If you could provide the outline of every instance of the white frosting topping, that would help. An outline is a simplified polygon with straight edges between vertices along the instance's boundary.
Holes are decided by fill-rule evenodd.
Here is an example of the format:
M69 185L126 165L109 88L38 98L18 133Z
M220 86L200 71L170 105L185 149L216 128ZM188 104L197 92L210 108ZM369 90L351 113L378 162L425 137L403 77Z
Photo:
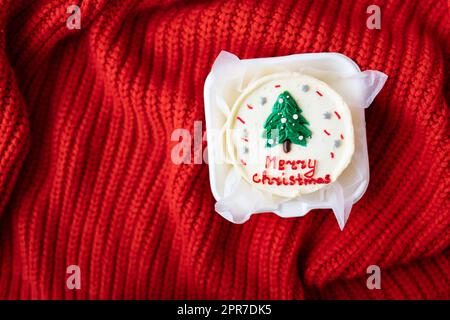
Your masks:
M354 134L350 110L340 95L325 83L315 78L297 73L279 73L264 77L255 82L244 91L233 106L231 114L227 122L227 151L245 179L257 188L285 197L293 197L313 192L336 180L350 162L354 151ZM280 138L287 125L291 127L290 136L297 132L312 132L310 137L299 134L296 141L288 142L291 150L286 153L283 149L283 144L274 136L265 137L264 125L266 120L274 111L279 113L273 118L280 131ZM295 103L289 105L289 112L273 108L276 103L279 108L287 108L287 103L284 99L294 99L298 108L294 113ZM299 130L298 126L306 126L306 130ZM301 119L308 121L306 125Z

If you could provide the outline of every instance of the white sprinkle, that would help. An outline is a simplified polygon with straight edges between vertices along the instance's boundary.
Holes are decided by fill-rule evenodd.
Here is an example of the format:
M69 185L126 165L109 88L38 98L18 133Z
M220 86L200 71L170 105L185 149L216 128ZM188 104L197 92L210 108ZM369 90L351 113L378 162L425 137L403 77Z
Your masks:
M273 144L274 142L274 140L273 139L269 139L268 142L269 144Z
M294 114L293 117L293 119L298 119L298 115L296 114Z
M283 103L283 99L281 97L278 101L279 103Z
M286 123L287 119L286 121L286 118L281 118L281 123Z
M299 136L299 140L303 140L304 137L303 136Z

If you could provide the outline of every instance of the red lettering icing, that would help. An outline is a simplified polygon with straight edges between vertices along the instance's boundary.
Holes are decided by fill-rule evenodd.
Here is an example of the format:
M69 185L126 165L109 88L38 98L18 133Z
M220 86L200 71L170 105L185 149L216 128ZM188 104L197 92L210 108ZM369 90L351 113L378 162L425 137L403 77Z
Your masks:
M313 160L309 159L308 162L308 168L312 170L310 170L304 174L306 178L307 177L310 178L314 176L315 172L316 164L317 164L317 160Z
M277 159L277 156L266 156L265 169L270 169L282 171L280 176L272 176L267 173L271 171L264 170L261 174L255 173L252 177L253 183L258 183L272 185L276 184L278 186L285 185L283 186L304 185L327 184L331 182L330 174L328 174L323 177L315 177L318 159L293 160ZM289 175L285 175L286 170L300 170L304 171ZM334 157L333 153L330 154Z
M274 184L273 183L270 178L269 176L268 178L266 171L263 171L262 180L262 184L266 184L266 180L268 184L270 185Z
M266 156L266 161L265 168L268 169L273 161L273 168L276 169L277 169L276 164L276 157L274 156L275 157Z
M278 169L282 171L283 170L285 170L284 164L285 166L285 160L280 159L279 161L278 168ZM289 160L287 161L286 162L286 163L290 161Z
M275 181L277 185L281 185L282 183L281 179L279 178L281 177L274 177L273 180Z
M297 170L298 168L296 164L296 161L287 160L286 163L288 165L290 165L292 170Z
M290 185L295 185L295 177L294 176L290 176L289 178L290 182Z
M301 169L305 169L306 167L305 161L301 160L299 160L298 159L297 164L301 164Z
M304 184L303 180L300 175L301 174L298 174L297 179L299 185L303 185Z

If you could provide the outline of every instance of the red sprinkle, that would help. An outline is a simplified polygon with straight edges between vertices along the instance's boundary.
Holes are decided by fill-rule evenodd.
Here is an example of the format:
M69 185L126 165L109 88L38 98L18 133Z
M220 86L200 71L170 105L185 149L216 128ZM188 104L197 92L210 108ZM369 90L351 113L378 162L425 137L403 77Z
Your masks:
M331 158L334 158L334 153L332 152L330 152Z
M317 91L316 92L319 96L323 96L321 92Z
M245 121L241 118L238 116L236 119L243 123L244 125L245 123Z
M344 139L344 137L341 133L340 137L343 141Z
M242 160L240 160L243 165L246 166L247 165L245 161L241 159Z
M248 139L244 137L242 137L242 141L243 140L246 142L248 142Z
M275 88L277 88L281 87L281 85L275 85Z
M323 130L325 134L327 134L328 136L332 135L326 130Z
M334 112L338 118L339 119L341 119L341 117L337 111L334 111Z
M252 110L253 108L251 105L247 104L247 107Z

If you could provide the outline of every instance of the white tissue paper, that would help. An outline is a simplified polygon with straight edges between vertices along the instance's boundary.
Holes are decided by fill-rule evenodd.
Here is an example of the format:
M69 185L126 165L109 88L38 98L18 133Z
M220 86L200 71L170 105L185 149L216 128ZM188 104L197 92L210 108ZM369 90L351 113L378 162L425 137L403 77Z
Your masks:
M281 57L262 58L241 60L236 56L223 50L217 58L205 82L204 94L209 166L211 189L216 201L215 210L226 219L234 223L244 223L253 213L272 212L282 217L295 217L304 215L313 209L324 208L332 209L342 231L349 216L353 204L361 198L369 184L369 170L364 113L364 109L368 107L382 88L388 77L384 73L372 70L361 71L354 61L339 53L315 53L299 54ZM295 198L285 198L255 188L242 178L234 164L229 160L224 144L225 124L234 103L243 91L255 81L264 76L285 71L297 72L311 76L323 81L341 95L351 110L355 139L355 150L350 163L336 181L314 192Z

